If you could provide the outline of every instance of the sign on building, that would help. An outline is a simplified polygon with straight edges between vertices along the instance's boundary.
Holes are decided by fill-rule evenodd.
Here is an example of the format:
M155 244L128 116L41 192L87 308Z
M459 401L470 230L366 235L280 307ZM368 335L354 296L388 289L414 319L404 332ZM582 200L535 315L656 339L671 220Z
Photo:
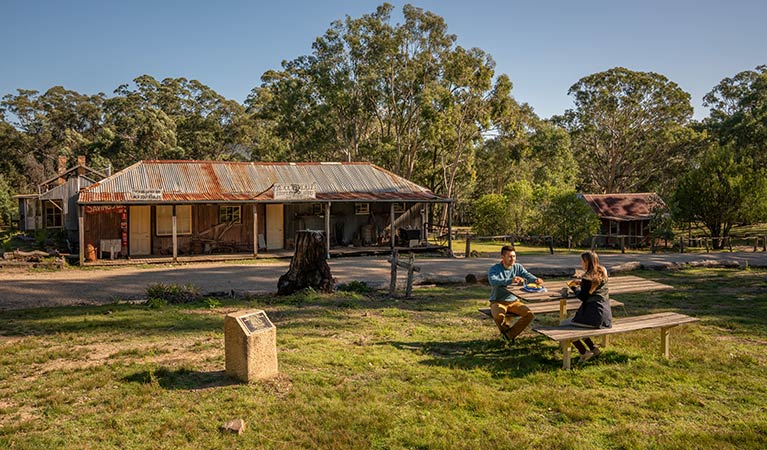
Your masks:
M127 192L129 200L162 200L162 196L163 192L162 189L148 189L146 190L134 190Z
M273 189L274 200L291 200L316 199L316 184L274 184Z

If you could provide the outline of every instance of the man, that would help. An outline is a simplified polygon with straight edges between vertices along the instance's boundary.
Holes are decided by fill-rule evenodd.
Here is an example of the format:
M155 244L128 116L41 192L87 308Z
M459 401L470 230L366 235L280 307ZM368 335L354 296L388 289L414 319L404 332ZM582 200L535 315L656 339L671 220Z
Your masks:
M488 281L491 286L490 301L491 313L501 333L505 338L514 342L515 339L534 318L534 314L509 290L509 286L523 282L543 284L543 280L530 273L520 264L516 262L516 252L513 246L502 246L501 253L501 261L491 267L488 271ZM510 325L513 317L519 317L514 326Z

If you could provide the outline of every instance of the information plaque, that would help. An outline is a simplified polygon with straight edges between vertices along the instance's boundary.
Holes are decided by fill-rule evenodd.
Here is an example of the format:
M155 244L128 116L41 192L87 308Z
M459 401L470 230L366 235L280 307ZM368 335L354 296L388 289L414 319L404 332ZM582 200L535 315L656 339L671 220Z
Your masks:
M278 374L278 369L276 347L276 328L263 310L245 311L227 314L224 321L226 373L245 382L261 379L270 378Z

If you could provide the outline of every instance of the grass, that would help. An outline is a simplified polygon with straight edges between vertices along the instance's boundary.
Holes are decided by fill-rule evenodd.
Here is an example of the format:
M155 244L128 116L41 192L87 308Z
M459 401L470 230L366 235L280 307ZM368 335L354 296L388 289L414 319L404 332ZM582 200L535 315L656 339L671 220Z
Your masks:
M767 447L767 353L767 272L756 270L696 269L677 272L643 272L639 275L675 286L673 291L621 295L627 311L615 310L616 316L674 310L700 317L701 322L673 329L670 361L659 356L659 332L651 330L615 336L601 357L573 371L561 371L561 354L555 343L527 331L514 347L506 347L489 319L482 319L476 308L486 306L487 286L453 286L416 289L414 299L391 299L378 295L344 291L329 296L311 292L282 298L269 296L221 300L221 306L212 309L209 301L155 308L131 304L4 311L0 325L0 449L75 448L278 448L376 449L533 448L677 448L754 449ZM241 308L263 308L277 327L280 377L264 382L241 384L225 376L223 315ZM222 433L217 428L234 417L245 419L248 429L240 436ZM556 314L537 316L537 323L555 323Z

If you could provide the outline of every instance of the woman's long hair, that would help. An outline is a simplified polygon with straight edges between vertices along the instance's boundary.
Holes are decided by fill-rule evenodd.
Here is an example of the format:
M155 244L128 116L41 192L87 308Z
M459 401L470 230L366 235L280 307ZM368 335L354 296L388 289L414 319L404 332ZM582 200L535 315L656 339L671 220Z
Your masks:
M586 272L584 273L583 278L591 280L590 295L605 281L607 281L608 277L606 269L599 264L599 258L596 252L588 251L581 254L582 260L586 262Z

